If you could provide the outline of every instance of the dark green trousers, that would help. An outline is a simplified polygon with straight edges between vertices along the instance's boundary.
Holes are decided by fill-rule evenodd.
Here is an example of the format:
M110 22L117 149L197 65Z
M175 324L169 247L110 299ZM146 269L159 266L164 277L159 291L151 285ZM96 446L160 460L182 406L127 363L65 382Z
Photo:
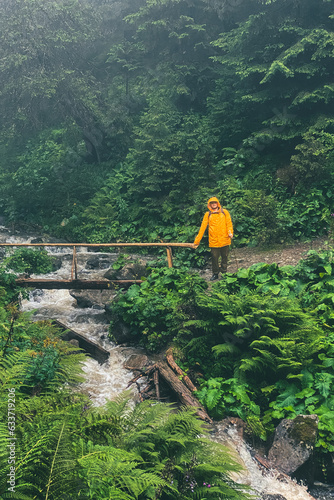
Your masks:
M229 245L221 247L211 247L212 261L212 270L213 274L218 274L220 270L223 274L227 272L227 265L229 250ZM219 266L219 259L221 259L221 266Z

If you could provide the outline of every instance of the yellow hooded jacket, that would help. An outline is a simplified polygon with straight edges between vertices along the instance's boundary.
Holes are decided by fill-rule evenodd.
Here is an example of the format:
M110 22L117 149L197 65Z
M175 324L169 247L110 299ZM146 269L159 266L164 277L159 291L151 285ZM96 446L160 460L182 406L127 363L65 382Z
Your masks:
M208 235L209 233L209 247L223 247L231 244L231 239L229 234L233 236L233 227L231 217L229 213L226 209L221 210L221 206L217 197L213 197L208 200L208 206L209 212L205 212L199 232L194 241L194 245L199 245L207 226L209 225ZM220 211L216 213L211 211L210 202L214 201L217 202Z

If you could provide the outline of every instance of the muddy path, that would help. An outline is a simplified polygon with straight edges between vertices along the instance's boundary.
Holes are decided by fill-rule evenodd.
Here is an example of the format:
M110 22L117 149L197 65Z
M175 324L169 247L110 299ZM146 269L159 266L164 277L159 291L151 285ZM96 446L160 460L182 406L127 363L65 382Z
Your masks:
M251 248L247 247L241 248L234 248L233 243L230 250L228 266L228 272L233 273L242 268L247 268L256 263L277 263L280 267L288 265L297 265L300 260L306 257L309 250L316 250L316 251L328 249L334 247L334 242L329 240L327 236L309 241L296 243L289 245L277 245L267 248ZM208 266L199 273L206 279L211 276L211 264L209 260Z

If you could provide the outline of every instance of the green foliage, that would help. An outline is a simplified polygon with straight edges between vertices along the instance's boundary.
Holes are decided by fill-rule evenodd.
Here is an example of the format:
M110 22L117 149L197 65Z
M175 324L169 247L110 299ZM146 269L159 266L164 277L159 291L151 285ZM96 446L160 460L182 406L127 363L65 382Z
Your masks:
M218 2L171 0L161 2L125 1L115 6L113 1L94 4L89 0L60 6L53 0L46 8L41 0L29 3L18 0L14 4L1 6L3 72L6 83L1 95L3 113L0 170L2 210L10 220L37 224L61 237L98 242L116 240L139 241L193 241L207 197L220 191L235 221L237 245L257 245L325 234L331 211L333 175L333 119L328 113L333 97L331 78L332 47L330 2L305 0L302 13L296 1L291 6L284 0L279 10L276 2L245 1L241 10ZM191 254L180 253L180 259L192 266L203 266L208 255L202 249Z
M207 408L210 413L217 421L228 416L237 416L245 420L251 416L255 417L259 417L260 413L260 407L253 402L250 397L250 388L246 383L242 383L236 378L227 379L219 378L212 378L202 383L200 389L196 394L202 404Z
M128 493L130 498L157 498L166 499L178 497L184 499L193 498L192 493L202 494L208 490L202 483L215 485L211 492L212 498L219 498L221 494L229 495L228 498L245 498L239 487L228 479L228 474L238 466L225 455L223 450L207 440L206 433L201 422L195 418L193 410L182 410L176 413L171 410L170 405L145 402L132 408L123 396L118 401L108 402L102 416L108 417L109 437L113 447L88 445L88 455L83 454L79 461L88 477L96 477L96 482L90 498L97 498L96 491L110 492L112 487ZM85 416L86 422L91 418L92 413ZM115 420L118 424L116 429L114 424Z
M8 303L16 302L20 296L24 297L26 293L22 288L18 287L15 282L16 276L12 273L7 270L2 266L0 266L0 306L4 306L10 304Z
M301 371L300 375L294 379L285 381L281 380L271 387L266 387L261 390L265 393L270 394L270 401L268 410L264 411L263 422L269 429L273 429L277 421L283 418L293 418L299 414L317 414L319 417L319 434L316 446L324 451L334 451L332 418L334 406L334 395L332 387L332 382L334 378L333 365L333 333L328 340L324 338L323 347L324 352L319 354L318 357L321 363Z
M51 272L53 269L53 258L48 255L47 251L43 249L35 250L27 248L24 248L13 251L15 252L5 259L4 263L7 267L7 268L19 273L40 274Z
M251 245L253 246L258 245L271 244L286 239L279 216L279 203L273 195L268 195L262 190L255 189L249 190L240 188L236 189L226 185L224 193L228 200L232 211L234 230L236 234L236 245L240 246Z
M124 253L120 254L115 262L113 263L112 268L115 270L119 270L123 268L126 263L126 261L129 256L126 254L122 254Z
M195 355L203 370L208 370L216 377L220 373L229 378L231 372L242 381L246 380L254 386L259 382L269 384L280 378L288 376L295 373L312 362L314 354L320 349L321 330L317 328L316 321L301 311L297 303L290 299L256 295L252 293L241 295L226 295L213 290L209 295L200 297L197 303L197 319L185 324L197 328L201 340L201 330L207 334L207 346L212 348L214 353L219 359L219 364L215 363L214 359L198 349L196 337L189 343L186 350L191 356Z
M184 349L189 367L200 371L206 375L199 394L203 403L215 418L230 414L241 415L243 419L258 418L266 430L271 432L281 418L293 418L299 414L317 414L320 420L317 447L329 452L333 448L331 415L333 411L333 341L332 288L333 256L330 250L326 252L312 252L294 268L290 266L280 268L276 265L259 264L226 276L225 280L213 285L209 294L199 295L197 301L196 319L187 323L196 328L194 337ZM264 437L264 428L256 431ZM239 391L246 395L242 400Z
M76 215L77 209L77 204L93 195L95 191L103 185L105 175L109 168L109 163L101 163L92 171L91 166L86 163L85 152L83 148L83 141L78 129L73 123L63 124L63 128L45 130L26 144L24 151L12 158L12 164L2 166L1 181L2 179L1 192L3 197L9 200L2 208L10 221L24 218L27 222L39 222L51 221L54 217L58 218L58 224L67 225L67 217Z
M183 326L184 322L190 318L193 313L194 301L197 291L207 287L206 282L196 274L190 274L185 271L174 268L165 269L153 269L148 278L140 285L132 285L124 294L121 290L116 299L111 305L111 311L115 319L111 324L110 330L112 335L113 324L120 319L130 325L132 334L141 344L153 351L160 350L175 338L182 339L187 333Z
M245 492L245 486L234 483L229 477L232 472L237 472L241 468L228 455L225 449L207 439L207 430L195 416L193 410L180 410L176 412L167 404L152 404L148 402L133 406L127 394L107 403L104 408L91 408L86 398L62 388L58 393L54 391L31 398L21 391L10 373L8 385L2 389L0 412L3 417L7 411L8 400L6 387L15 387L16 434L16 493L19 499L25 495L42 498L76 498L83 495L94 500L109 496L123 500L159 498L165 500L177 497L187 500L196 495L210 494L211 498L228 498L243 499L250 498ZM1 455L0 486L4 492L7 479L7 455ZM0 440L7 438L7 429L1 427ZM10 498L10 494L5 493L3 498Z
M125 292L120 292L118 300L112 306L115 324L120 319L129 326L135 338L143 345L152 350L160 350L166 343L175 342L182 350L184 355L183 366L194 374L201 373L202 380L198 396L214 418L222 418L228 415L236 415L249 422L250 430L253 424L255 434L264 439L267 431L271 431L279 418L292 417L301 413L318 413L323 431L318 445L323 449L332 449L330 415L332 410L333 350L332 335L326 336L332 331L333 321L332 305L333 301L333 259L332 250L319 252L312 251L296 267L288 266L279 268L277 264L257 264L232 274L228 273L224 279L208 288L197 276L173 269L168 270L154 269L141 287L133 286Z
M85 359L84 355L77 353L78 349L70 346L61 340L59 330L49 322L31 322L30 314L19 313L15 307L11 305L0 309L0 355L1 369L0 378L4 387L10 382L23 385L21 390L28 394L37 393L47 390L53 387L59 387L65 382L73 384L81 380L80 375L79 363Z

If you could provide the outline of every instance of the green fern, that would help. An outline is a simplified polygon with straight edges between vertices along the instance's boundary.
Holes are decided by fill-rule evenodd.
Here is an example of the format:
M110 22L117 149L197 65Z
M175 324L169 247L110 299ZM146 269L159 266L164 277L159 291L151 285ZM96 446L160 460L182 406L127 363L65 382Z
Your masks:
M85 476L90 484L94 484L94 490L98 491L103 498L112 498L111 493L123 500L132 499L136 499L147 490L151 488L156 489L166 483L156 474L142 470L143 465L139 456L134 453L119 449L108 447L109 448L95 446L91 448L89 453L83 456L79 459L79 463Z

